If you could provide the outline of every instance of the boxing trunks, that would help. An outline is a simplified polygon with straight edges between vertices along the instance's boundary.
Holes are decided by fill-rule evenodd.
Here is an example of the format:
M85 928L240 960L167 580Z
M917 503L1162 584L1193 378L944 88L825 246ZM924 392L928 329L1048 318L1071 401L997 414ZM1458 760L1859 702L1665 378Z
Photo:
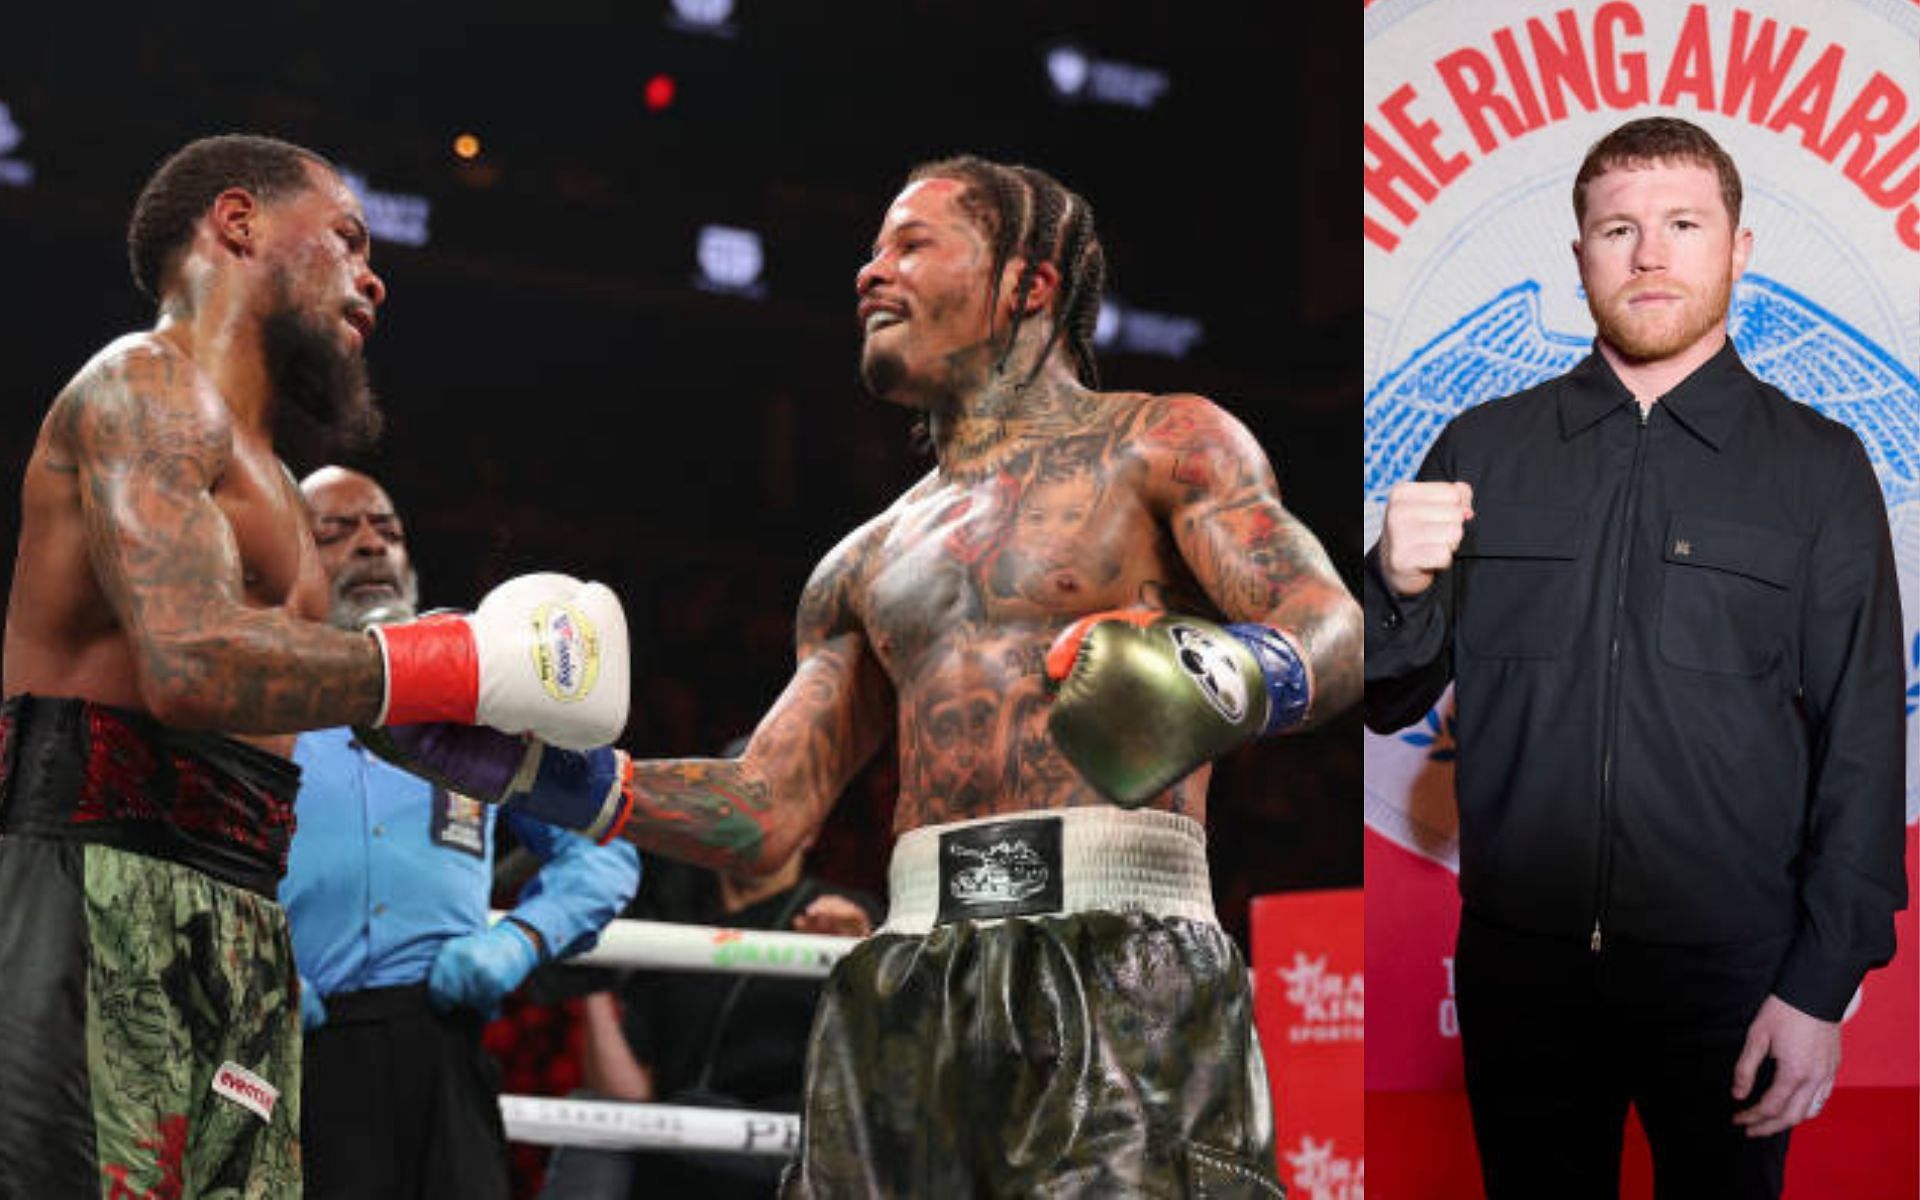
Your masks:
M284 759L228 738L169 729L143 715L76 700L16 696L0 707L0 1059L0 1197L186 1198L203 1195L298 1196L298 1026L294 963L284 915L272 896L290 840L298 769Z
M1003 1196L1278 1197L1265 1072L1254 1035L1247 967L1212 913L1203 828L1191 819L1157 811L1085 807L921 828L900 838L890 868L891 909L887 924L834 966L811 1033L800 1159L788 1167L782 1195L799 1198Z

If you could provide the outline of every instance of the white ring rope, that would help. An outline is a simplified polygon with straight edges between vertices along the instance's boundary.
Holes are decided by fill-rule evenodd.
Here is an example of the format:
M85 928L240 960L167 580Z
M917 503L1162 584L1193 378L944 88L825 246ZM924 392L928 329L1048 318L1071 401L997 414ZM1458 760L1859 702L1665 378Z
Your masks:
M661 922L620 919L610 922L601 932L594 950L560 960L567 965L622 968L643 968L813 978L823 978L859 939L789 932L732 929Z
M508 1140L523 1143L615 1149L720 1151L759 1156L789 1158L798 1151L801 1120L797 1114L503 1094L500 1103Z
M800 1127L799 1114L504 1094L499 1100L508 1140L522 1143L635 1150L700 1150L788 1158L798 1151ZM822 978L859 940L853 938L618 919L606 925L593 950L561 960L564 964L608 968L642 968L812 978Z

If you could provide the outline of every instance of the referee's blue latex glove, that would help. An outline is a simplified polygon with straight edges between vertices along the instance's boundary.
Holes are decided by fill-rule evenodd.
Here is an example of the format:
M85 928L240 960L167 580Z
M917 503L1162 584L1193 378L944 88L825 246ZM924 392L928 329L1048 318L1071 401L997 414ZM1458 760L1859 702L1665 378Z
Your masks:
M325 1025L328 1015L325 1005L318 991L311 982L302 975L298 980L300 1003L300 1019L303 1033L312 1031Z
M538 964L540 954L527 934L511 921L503 920L484 931L451 939L442 947L433 964L429 976L430 1002L443 1013L457 1007L470 1008L492 1018L502 998L519 985Z

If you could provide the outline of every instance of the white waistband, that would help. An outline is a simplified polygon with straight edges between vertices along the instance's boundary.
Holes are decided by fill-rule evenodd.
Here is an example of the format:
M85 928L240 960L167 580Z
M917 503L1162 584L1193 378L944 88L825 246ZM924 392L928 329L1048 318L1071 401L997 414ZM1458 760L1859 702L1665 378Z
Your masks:
M1060 823L1062 900L1055 912L1072 913L1092 910L1138 912L1218 924L1212 901L1204 827L1192 818L1151 809L1126 810L1101 805L1012 814L923 827L902 834L893 851L889 873L889 915L879 933L926 934L936 925L941 906L939 853L943 834L990 825L1052 819Z

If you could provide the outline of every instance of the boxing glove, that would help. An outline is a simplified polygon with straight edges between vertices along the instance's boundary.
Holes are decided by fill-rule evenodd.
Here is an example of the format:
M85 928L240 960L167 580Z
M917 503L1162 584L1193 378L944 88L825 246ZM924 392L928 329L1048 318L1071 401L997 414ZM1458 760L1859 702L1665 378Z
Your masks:
M1305 718L1311 695L1310 673L1303 655L1290 636L1262 624L1220 625L1208 620L1147 610L1118 610L1086 616L1062 632L1049 650L1044 668L1057 693L1049 718L1049 731L1069 761L1108 798L1125 807L1139 806L1202 764L1247 740L1296 725Z
M631 762L625 753L603 745L583 752L553 748L534 738L504 733L492 728L441 722L380 728L355 727L356 738L372 752L400 768L458 794L507 807L550 824L575 831L603 845L618 835L631 811Z
M431 965L428 979L429 999L435 1009L444 1013L463 1006L492 1019L502 998L521 984L539 963L540 955L530 936L510 920L503 920L481 932L452 938L443 945Z
M443 613L404 623L372 626L367 632L380 644L385 664L385 689L378 724L395 726L440 721L485 725L510 733L529 733L562 750L585 750L613 742L625 727L629 702L628 641L623 609L609 588L555 573L513 578L490 592L472 615Z

